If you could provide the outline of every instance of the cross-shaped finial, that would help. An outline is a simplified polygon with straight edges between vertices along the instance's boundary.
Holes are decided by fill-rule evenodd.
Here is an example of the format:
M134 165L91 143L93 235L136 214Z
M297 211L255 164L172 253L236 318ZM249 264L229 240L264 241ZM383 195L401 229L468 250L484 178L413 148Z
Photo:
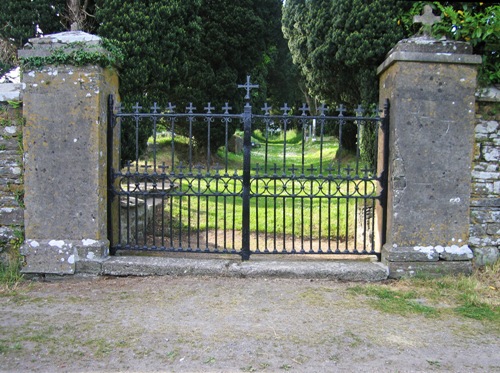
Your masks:
M319 112L321 116L325 115L328 110L328 109L324 103L322 103L318 109Z
M289 108L286 102L283 107L282 107L279 109L283 111L283 115L285 115L285 116L289 114L287 113L291 110L290 106Z
M229 110L230 110L233 108L229 106L228 101L227 103L226 101L225 106L222 107L222 110L224 110L224 114L229 114Z
M156 102L154 102L154 105L150 108L153 114L159 113L158 112L157 110L160 108L158 107Z
M211 114L213 112L211 111L215 109L215 107L211 106L211 102L208 102L208 103L207 107L203 107L205 108L203 109L207 111L207 114Z
M299 110L303 113L300 115L305 116L307 115L306 112L307 111L309 110L309 106L308 108L307 106L304 102L302 106Z
M177 107L174 105L173 106L171 102L169 102L167 108L166 107L167 113L171 114L169 113L174 113L174 109Z
M141 107L137 101L136 103L132 108L134 111L134 113L139 113L139 110L142 109L142 105Z
M193 114L193 110L196 110L196 106L195 108L192 103L191 101L188 107L186 107L186 109L188 112L188 114Z
M425 5L424 8L423 14L419 16L415 15L413 19L414 24L415 23L420 23L423 25L424 35L428 35L433 24L437 23L437 22L441 21L441 17L439 16L435 16L432 9L430 5Z
M264 111L264 115L270 115L270 111L272 108L272 106L268 106L267 102L263 105L265 106L260 109L263 111Z
M336 108L336 109L339 113L339 117L342 117L344 112L346 111L346 110L343 104L340 104L339 107Z
M356 116L361 117L362 117L365 111L361 104L360 103L356 109L355 108Z
M238 88L241 88L246 89L247 93L246 92L245 100L250 100L250 90L254 88L259 88L259 85L255 84L251 84L250 79L250 75L247 75L247 80L245 84L238 84Z

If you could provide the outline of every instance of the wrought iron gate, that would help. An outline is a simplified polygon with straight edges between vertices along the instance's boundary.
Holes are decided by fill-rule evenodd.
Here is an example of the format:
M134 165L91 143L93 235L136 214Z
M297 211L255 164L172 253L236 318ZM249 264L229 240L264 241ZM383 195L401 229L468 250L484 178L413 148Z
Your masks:
M129 121L135 129L135 160L110 171L111 214L110 235L112 254L119 250L224 253L239 254L245 260L253 254L379 254L376 243L374 211L377 204L384 205L384 172L377 174L377 164L369 159L377 159L378 129L384 129L388 121L387 110L382 120L377 114L366 114L361 107L356 108L354 117L345 115L346 109L340 104L336 116L329 116L323 104L316 115L311 115L305 104L299 109L300 115L293 115L286 103L277 115L266 103L261 114L254 114L250 102L250 89L256 88L248 82L240 87L246 89L246 105L242 114L232 114L227 103L218 114L210 103L199 113L191 103L184 113L177 113L172 103L165 108L154 106L147 111L136 104L131 112L124 112L110 99L110 133L124 121ZM152 132L145 154L139 155L139 128L150 125ZM198 147L193 133L201 128L207 139L203 148ZM354 150L348 151L344 146L347 131L354 131ZM224 146L211 149L213 136L219 136ZM231 136L233 125L239 129ZM370 151L373 157L363 158Z

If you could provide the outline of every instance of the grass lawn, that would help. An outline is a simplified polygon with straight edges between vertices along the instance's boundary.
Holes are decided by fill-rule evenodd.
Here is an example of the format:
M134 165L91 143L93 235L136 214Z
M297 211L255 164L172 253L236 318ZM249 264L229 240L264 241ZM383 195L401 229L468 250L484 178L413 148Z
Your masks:
M301 135L292 130L288 132L286 146L282 135L264 143L261 136L251 139L260 146L251 150L250 221L250 231L256 234L279 235L285 240L290 236L305 239L333 239L343 241L355 239L357 226L371 224L367 218L358 217L357 211L362 208L373 208L376 186L355 155L345 153L340 158L338 141L331 136L320 141L303 142ZM146 164L166 165L167 183L177 186L166 202L170 235L179 230L198 232L210 230L243 230L243 153L231 153L222 146L215 155L198 154L189 148L189 140L181 136L156 138L156 160L152 151L141 163L139 169Z

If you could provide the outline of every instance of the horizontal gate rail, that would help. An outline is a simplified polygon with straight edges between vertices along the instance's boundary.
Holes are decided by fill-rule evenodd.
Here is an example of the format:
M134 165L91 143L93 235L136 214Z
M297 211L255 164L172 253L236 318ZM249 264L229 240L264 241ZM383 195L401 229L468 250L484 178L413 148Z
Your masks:
M383 174L377 175L377 136L383 120L377 115L367 115L358 107L354 116L348 116L343 106L338 107L337 116L328 116L326 107L320 106L317 115L310 115L307 107L303 104L300 115L290 115L291 109L285 104L278 115L265 104L261 114L254 114L248 101L242 114L232 114L227 103L222 109L223 113L214 113L210 103L201 114L190 104L184 113L175 113L171 104L162 109L155 104L148 113L136 104L129 113L118 107L110 113L111 126L126 126L135 133L135 159L110 172L110 193L119 200L112 224L116 230L111 245L113 253L119 250L222 253L237 254L246 260L253 254L346 254L379 255L376 244L374 211L384 196ZM150 126L151 132L147 152L141 155L139 134L142 126ZM205 146L201 151L196 142L201 132L206 137ZM213 136L220 136L223 146L211 149ZM240 135L234 137L235 128ZM371 151L371 157L363 158Z

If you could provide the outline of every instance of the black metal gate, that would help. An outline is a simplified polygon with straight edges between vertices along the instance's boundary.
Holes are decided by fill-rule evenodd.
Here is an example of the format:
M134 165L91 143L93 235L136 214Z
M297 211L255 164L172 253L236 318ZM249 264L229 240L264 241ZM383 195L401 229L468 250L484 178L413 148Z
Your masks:
M381 150L377 148L379 127L383 130L388 122L387 110L382 120L377 113L370 115L357 107L355 116L347 116L345 108L340 104L336 116L329 116L324 105L318 108L318 115L310 115L308 106L302 105L299 115L293 115L286 103L277 115L265 104L261 114L254 114L250 102L250 89L256 87L248 82L240 87L246 89L246 105L242 114L231 114L227 103L219 115L209 103L200 113L190 104L184 113L176 113L173 105L163 108L155 106L145 111L137 103L131 112L124 112L110 100L110 133L124 121L129 121L135 129L136 160L110 170L110 203L111 251L134 250L239 254L245 261L252 254L378 254L374 213L376 204L384 205L384 172L377 173L376 159ZM144 154L140 154L139 131L142 126L150 126L152 134ZM202 148L197 143L196 136L201 130L206 139ZM211 149L213 136L219 136L222 147ZM347 150L349 138L354 141ZM233 136L232 125L238 128Z

